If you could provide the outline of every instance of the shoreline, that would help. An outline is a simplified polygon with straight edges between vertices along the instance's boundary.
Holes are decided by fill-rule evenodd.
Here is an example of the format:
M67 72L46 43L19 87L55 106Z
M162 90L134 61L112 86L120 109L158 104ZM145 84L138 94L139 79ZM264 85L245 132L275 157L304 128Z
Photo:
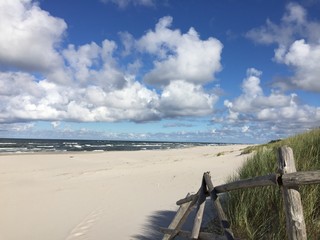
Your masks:
M6 139L0 138L0 154L17 154L50 153L77 152L94 152L123 151L155 150L177 149L182 148L197 146L204 146L227 145L233 145L236 143L225 143L191 142L174 142L152 141L126 141L104 140L87 140L75 139L71 140L65 139Z
M223 183L226 179L236 172L246 159L247 155L240 155L242 149L249 145L237 144L233 145L202 146L174 149L157 150L84 152L42 153L0 155L0 188L3 196L0 200L0 238L16 240L21 239L31 239L35 240L48 239L66 239L70 240L83 239L151 239L155 237L155 233L151 233L153 219L163 215L168 218L159 222L164 227L172 218L173 211L177 210L176 201L184 197L189 192L196 192L200 186L202 174L207 171L211 172L212 180L215 185Z
M245 144L247 143L242 144L234 143L230 144L226 143L222 143L220 144L216 144L200 146L191 146L175 148L159 149L147 149L127 150L103 150L83 151L66 151L68 150L62 151L45 151L25 152L0 152L0 157L2 156L23 155L50 155L55 154L59 155L66 154L101 154L111 152L124 152L128 153L131 152L152 151L166 151L183 149L198 148L204 147L229 146L237 145L242 146L240 145L247 146L251 146L256 144Z

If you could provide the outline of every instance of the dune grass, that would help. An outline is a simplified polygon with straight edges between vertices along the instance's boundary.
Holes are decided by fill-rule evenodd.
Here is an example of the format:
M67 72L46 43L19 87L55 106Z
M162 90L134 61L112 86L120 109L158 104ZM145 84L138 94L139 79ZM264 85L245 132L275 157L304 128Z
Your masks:
M285 218L281 194L279 187L264 187L262 188L257 188L241 190L231 192L227 195L226 210L229 219L232 225L232 229L236 237L243 239L286 239ZM292 148L294 155L297 171L320 170L320 129L316 129L287 139L245 149L246 152L255 151L253 155L239 171L239 176L232 177L230 181L264 175L277 172L277 166L276 152L279 147L286 145ZM320 239L320 185L300 186L303 209L307 228L308 239Z

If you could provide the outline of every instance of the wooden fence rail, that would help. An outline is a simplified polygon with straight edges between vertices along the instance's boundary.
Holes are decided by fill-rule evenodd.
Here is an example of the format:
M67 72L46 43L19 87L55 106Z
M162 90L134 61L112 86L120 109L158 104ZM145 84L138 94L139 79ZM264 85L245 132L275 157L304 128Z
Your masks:
M219 201L218 194L235 190L257 187L272 186L280 186L284 203L284 209L286 216L286 223L287 235L289 240L306 240L307 236L300 194L298 190L298 185L316 184L320 184L320 170L316 171L296 172L295 164L292 149L285 146L278 149L278 173L271 174L233 182L214 187L212 183L209 171L203 174L202 183L200 189L196 194L190 195L176 202L180 207L174 219L168 228L161 228L160 230L164 235L163 240L174 239L177 235L190 239L234 239L234 237L228 221ZM221 236L220 234L200 232L200 230L206 197L210 197L217 214L222 232ZM189 214L197 206L197 211L192 232L180 230Z

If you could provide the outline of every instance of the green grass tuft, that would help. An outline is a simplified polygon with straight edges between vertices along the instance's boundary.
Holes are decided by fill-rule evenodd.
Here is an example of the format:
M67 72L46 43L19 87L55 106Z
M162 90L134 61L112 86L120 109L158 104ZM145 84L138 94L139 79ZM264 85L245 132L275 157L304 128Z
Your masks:
M285 219L281 194L279 187L264 187L260 188L248 189L230 192L227 197L226 210L229 219L232 225L232 229L236 237L246 239L286 239ZM279 147L287 145L293 149L297 171L320 170L320 129L315 130L279 141L273 141L267 144L251 147L248 149L244 149L244 152L255 152L239 171L239 176L233 177L230 181L264 175L271 173L276 173L278 168L276 156L276 152ZM307 229L308 239L320 239L320 185L310 185L308 186L301 186L300 190Z

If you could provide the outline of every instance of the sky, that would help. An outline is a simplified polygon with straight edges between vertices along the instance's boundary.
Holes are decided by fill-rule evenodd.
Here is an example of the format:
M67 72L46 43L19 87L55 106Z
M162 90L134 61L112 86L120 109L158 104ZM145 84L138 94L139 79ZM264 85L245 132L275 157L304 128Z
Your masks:
M299 1L257 0L237 1L233 0L55 0L0 0L0 138L44 138L179 141L190 141L236 143L262 143L300 133L320 126L320 0Z

